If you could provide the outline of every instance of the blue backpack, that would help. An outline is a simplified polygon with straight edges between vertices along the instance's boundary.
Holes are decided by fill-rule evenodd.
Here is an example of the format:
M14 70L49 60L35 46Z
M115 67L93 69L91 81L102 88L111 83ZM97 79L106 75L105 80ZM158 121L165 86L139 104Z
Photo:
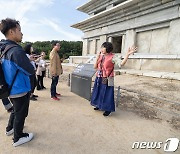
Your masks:
M2 57L12 48L16 46L18 46L13 44L11 45L7 45L5 49L0 49L1 56L0 57L0 99L7 98L9 95L15 80L18 73L18 70L17 70L12 82L10 86L10 88L8 85L5 79L4 73L2 67Z

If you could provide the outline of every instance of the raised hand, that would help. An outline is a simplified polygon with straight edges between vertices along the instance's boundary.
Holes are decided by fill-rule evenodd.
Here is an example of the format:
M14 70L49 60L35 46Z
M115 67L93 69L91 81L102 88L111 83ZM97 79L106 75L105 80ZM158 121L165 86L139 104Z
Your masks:
M133 44L133 46L128 48L128 50L127 54L130 55L136 52L137 50L137 46L136 48Z
M97 53L96 59L98 60L101 54L101 50L99 53Z

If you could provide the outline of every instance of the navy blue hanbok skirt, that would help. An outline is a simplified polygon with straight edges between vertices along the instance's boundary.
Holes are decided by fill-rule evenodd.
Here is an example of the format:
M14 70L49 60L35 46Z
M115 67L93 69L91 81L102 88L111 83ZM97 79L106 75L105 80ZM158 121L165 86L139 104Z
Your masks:
M96 77L94 85L92 94L91 99L91 105L96 107L103 111L109 111L113 112L115 111L114 94L114 86L108 86L104 84L102 84L102 77Z

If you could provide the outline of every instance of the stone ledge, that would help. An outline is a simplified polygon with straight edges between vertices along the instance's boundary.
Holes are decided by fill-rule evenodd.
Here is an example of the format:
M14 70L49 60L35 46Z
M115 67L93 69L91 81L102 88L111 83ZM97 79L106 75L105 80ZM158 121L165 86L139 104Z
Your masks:
M126 74L138 75L152 77L158 78L162 78L174 80L179 80L180 82L180 73L164 72L150 71L146 70L142 70L126 69L117 69L116 71L115 69L115 74L118 75L121 73Z
M156 54L152 55L152 54L135 53L134 55L129 56L129 58L136 59L142 59L140 58L145 59L180 59L180 55L176 54L162 55L158 54L160 55ZM122 57L124 57L123 55Z

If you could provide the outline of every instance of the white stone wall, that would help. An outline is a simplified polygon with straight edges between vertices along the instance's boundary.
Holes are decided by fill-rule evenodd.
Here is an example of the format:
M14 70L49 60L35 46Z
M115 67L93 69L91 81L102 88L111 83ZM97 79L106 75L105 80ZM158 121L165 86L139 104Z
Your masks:
M138 46L138 53L157 54L180 54L180 26L180 19L175 19L177 20L172 20L168 26L160 28L158 27L154 29L148 29L144 31L136 32L136 30L132 29L131 30L127 30L123 36L122 43L122 52L123 56L127 51L129 46L136 45ZM111 37L107 37L107 35L100 35L97 39L97 37L89 39L84 39L83 44L83 55L92 55L97 53L100 49L101 44L106 41L110 41L111 43ZM108 29L106 26L105 28L96 30L91 32L91 33L95 33L95 31L102 34L107 33L108 33Z
M136 33L135 30L127 30L126 32L125 43L124 47L122 51L122 55L125 55L129 47L133 46L134 44L135 46L136 39L135 41L136 37Z
M88 49L88 39L84 39L83 42L82 56L83 56L87 55Z
M147 5L141 1L138 12L131 14L128 16L123 16L127 14L123 12L121 13L122 10L119 10L113 14L108 14L101 18L99 18L96 23L96 19L88 22L85 28L82 27L84 34L83 51L83 55L93 55L97 53L100 49L101 44L106 41L112 41L112 37L118 36L122 36L122 55L125 55L129 47L133 45L138 45L138 51L137 55L141 55L141 58L133 58L129 60L125 67L132 69L152 70L159 71L180 72L180 9L180 5L179 1L167 0L161 1L153 1L154 7L149 8L148 3ZM153 56L158 54L158 58L147 58L146 55ZM134 6L130 11L137 11L137 6ZM146 1L143 1L151 4L152 0ZM147 10L143 9L147 7ZM133 7L132 5L129 9ZM175 59L172 57L177 57ZM168 56L170 57L163 57Z
M152 30L151 37L151 42L150 51L148 51L152 54L168 54L169 52L167 48L167 43L169 31L169 28L161 28L163 29L158 29Z
M136 40L138 48L138 53L142 53L155 54L169 54L167 43L168 41L169 28L160 28L162 29L148 30L150 31L141 32L137 33L137 40Z
M151 35L152 31L144 31L146 32L141 32L137 33L137 39L136 44L138 47L138 53L149 53L151 44Z
M177 20L173 20L170 22L170 26L165 28L160 28L137 33L137 40L136 40L138 48L138 53L142 53L157 54L180 54L180 28L177 27L180 27L180 19L175 19Z
M129 59L126 64L126 65L122 67L126 69L144 70L154 71L165 72L180 73L180 60L176 59L173 60L169 59L145 59L141 58L143 59Z
M99 38L98 40L97 38L96 43L96 54L100 52L101 44L99 43L101 43Z
M180 54L180 19L176 19L178 20L174 20L170 22L170 27L168 41L168 49L170 54Z
M90 51L88 55L94 55L95 54L96 46L96 40L94 39L91 44L90 46L90 50L88 51Z

